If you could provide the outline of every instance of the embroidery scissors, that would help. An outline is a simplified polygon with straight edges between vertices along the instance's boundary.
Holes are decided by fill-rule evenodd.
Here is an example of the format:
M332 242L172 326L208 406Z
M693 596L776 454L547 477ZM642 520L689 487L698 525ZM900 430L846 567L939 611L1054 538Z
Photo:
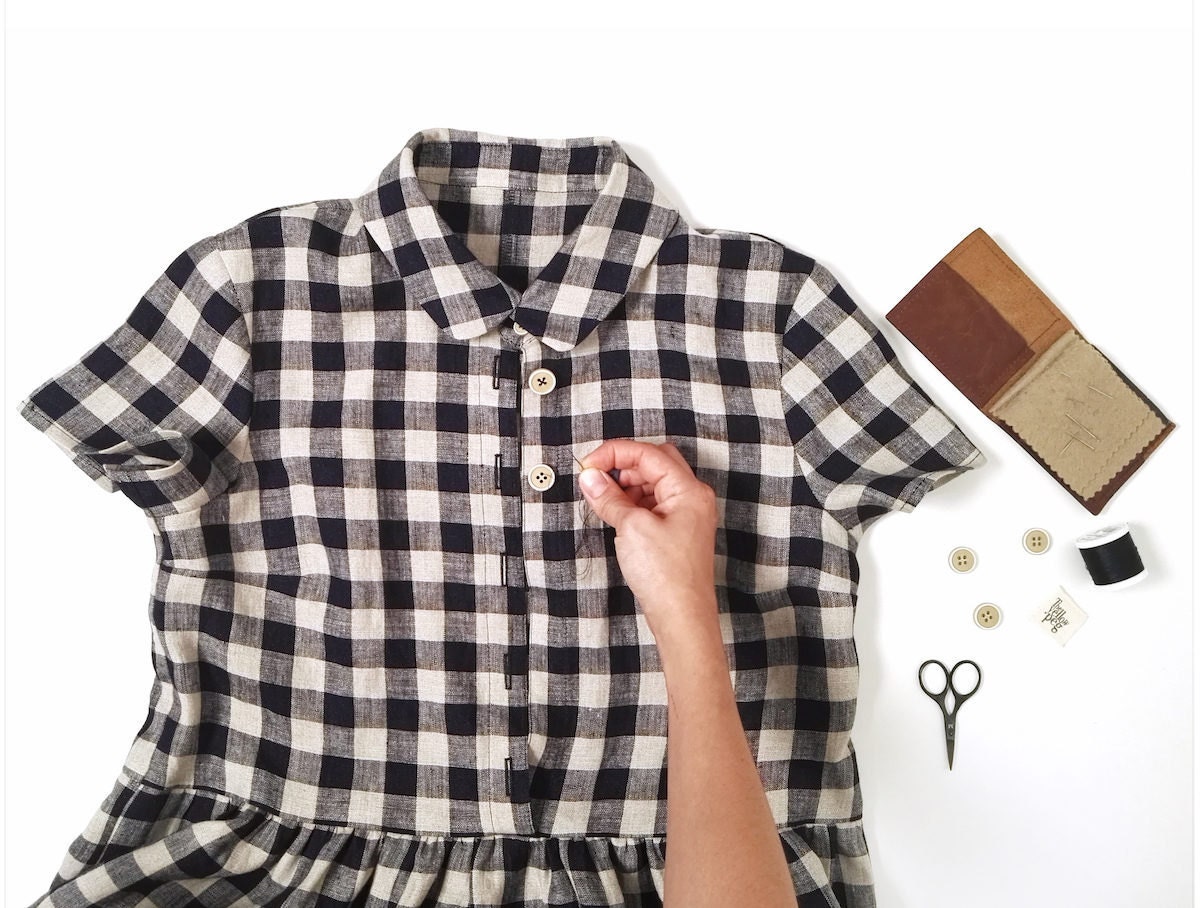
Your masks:
M918 680L923 691L937 703L943 714L949 768L952 770L955 746L957 713L962 704L977 692L982 680L982 673L977 663L971 660L962 660L954 665L953 669L948 670L940 660L932 659L924 662L918 671ZM954 684L954 675L963 664L972 666L977 674L977 679L973 688L968 692L961 692ZM924 669L930 665L937 665L941 670L945 678L945 685L940 692L931 691L926 685L923 677ZM953 706L947 711L946 696L948 692L952 694Z

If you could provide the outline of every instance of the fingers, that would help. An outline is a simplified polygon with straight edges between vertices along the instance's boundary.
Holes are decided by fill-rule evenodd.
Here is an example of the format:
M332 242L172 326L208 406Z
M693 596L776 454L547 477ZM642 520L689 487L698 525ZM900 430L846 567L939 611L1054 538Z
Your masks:
M691 473L691 466L687 462L675 444L670 442L665 442L660 447L669 454L676 458L679 463L687 468Z
M643 485L647 491L655 490L660 500L682 490L689 480L695 479L693 470L673 443L654 444L621 438L607 440L581 459L580 463L585 467L594 466L606 471L616 468L621 470L622 480L626 485Z
M615 527L619 535L623 524L630 513L643 509L640 505L631 500L617 482L602 469L594 468L594 464L587 464L579 476L579 485L594 511L606 522ZM590 485L591 481L595 481L595 489Z
M635 504L648 509L652 509L655 503L652 495L643 487L639 485L631 485L623 488L630 501Z
M617 470L620 475L620 482L628 494L633 489L640 489L645 494L650 495L654 493L654 482L644 479L640 470L635 467L627 467L622 470ZM661 450L674 458L685 471L687 476L695 476L691 469L691 465L684 458L677 447L668 442L658 446Z
M670 507L673 499L690 491L698 481L692 469L676 446L669 442L655 444L626 439L608 439L578 461L585 469L580 478L592 467L601 473L607 484L596 498L581 484L581 489L601 518L621 531L620 524L633 512L641 510L658 510L660 506ZM607 474L614 469L620 472L620 484Z

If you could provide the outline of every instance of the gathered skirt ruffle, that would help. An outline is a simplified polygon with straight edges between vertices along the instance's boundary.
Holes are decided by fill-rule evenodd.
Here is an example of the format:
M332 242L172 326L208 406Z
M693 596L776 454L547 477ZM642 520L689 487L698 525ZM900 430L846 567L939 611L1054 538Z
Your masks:
M261 908L267 906L330 908L463 908L470 905L515 908L627 908L662 905L665 836L626 837L426 834L285 820L267 810L214 791L181 787L164 789L122 774L82 833L71 844L49 890L29 908L191 908ZM779 830L801 908L874 908L869 859L860 821L832 824L805 824Z

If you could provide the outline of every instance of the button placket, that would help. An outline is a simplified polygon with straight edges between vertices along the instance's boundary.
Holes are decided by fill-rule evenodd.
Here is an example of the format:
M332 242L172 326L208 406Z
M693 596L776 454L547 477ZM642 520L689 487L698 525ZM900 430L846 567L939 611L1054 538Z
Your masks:
M526 515L537 515L537 522L522 520L523 546L541 546L544 530L551 529L539 523L558 511L558 505L537 506L543 497L552 494L557 501L561 491L555 484L570 481L569 465L556 462L541 433L546 416L561 414L563 403L554 400L554 395L563 393L560 378L564 365L551 355L535 334L521 338L521 375L518 379L521 480L520 496L523 506L527 497L532 507L522 509ZM544 736L547 731L540 722L536 728L532 724L534 698L540 709L544 709L546 676L543 651L531 652L530 627L537 626L532 619L544 619L546 591L533 590L527 582L522 590L525 594L524 627L524 647L510 647L508 669L512 675L513 693L521 691L523 734L520 752L513 750L509 781L514 793L509 797L515 800L523 784L527 800L534 778L529 741L532 735ZM541 556L537 548L526 552L535 557ZM524 555L519 559L523 570L525 562ZM529 673L536 669L538 673L535 679ZM538 614L531 617L530 610L537 610Z
M493 382L498 390L498 430L499 449L495 454L494 480L501 498L504 517L503 544L496 556L499 560L507 634L500 656L503 681L502 713L496 733L506 737L507 751L495 776L498 785L492 796L509 803L502 815L512 817L514 831L520 835L534 832L529 801L528 743L528 692L524 681L528 638L528 627L523 550L523 496L526 492L522 461L522 400L524 393L522 358L523 351L505 344L497 354L493 372Z

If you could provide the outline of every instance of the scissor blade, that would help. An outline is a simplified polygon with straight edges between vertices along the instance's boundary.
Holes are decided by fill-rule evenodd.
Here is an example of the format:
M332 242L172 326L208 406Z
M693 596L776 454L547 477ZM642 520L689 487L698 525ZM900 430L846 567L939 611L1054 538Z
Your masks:
M948 761L950 770L953 770L953 763L956 733L956 722L954 717L948 717L945 723L945 727Z

